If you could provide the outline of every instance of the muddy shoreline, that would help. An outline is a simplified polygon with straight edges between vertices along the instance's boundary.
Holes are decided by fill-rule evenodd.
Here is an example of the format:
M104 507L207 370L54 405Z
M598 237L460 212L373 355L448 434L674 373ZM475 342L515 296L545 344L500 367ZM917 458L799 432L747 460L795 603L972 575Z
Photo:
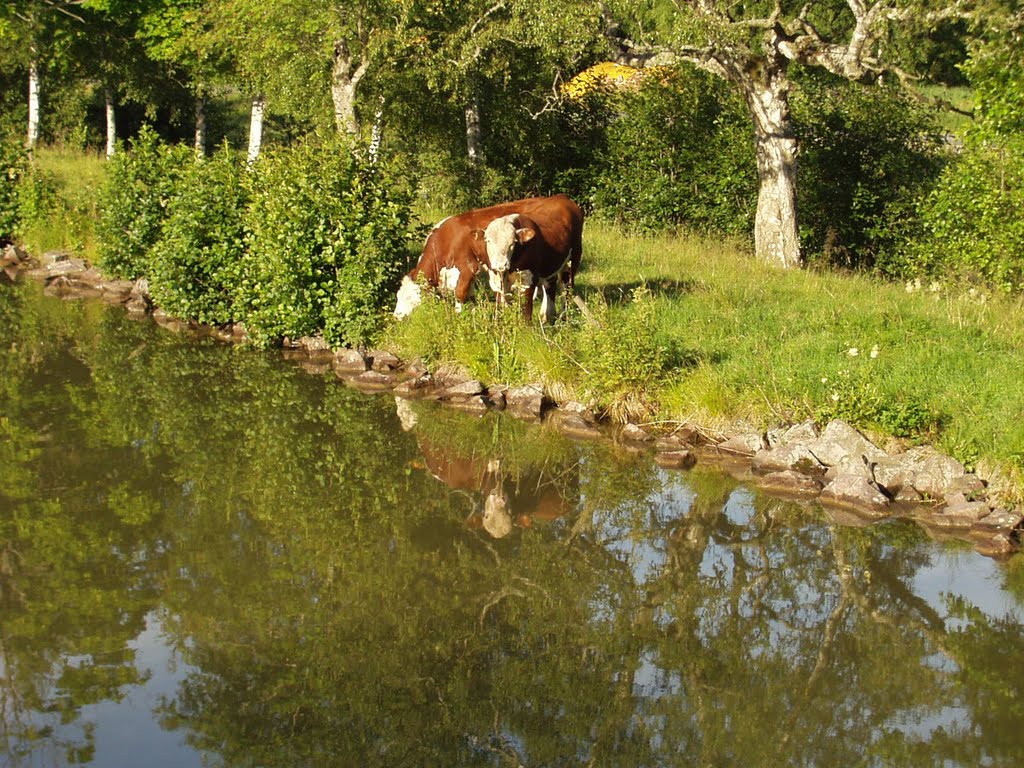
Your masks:
M692 424L659 425L613 424L598 419L584 404L553 401L540 385L513 387L476 381L455 368L428 369L418 360L406 361L385 350L330 349L320 337L284 341L281 354L312 374L333 373L347 385L367 393L387 393L401 398L434 400L471 413L497 409L528 421L549 423L566 436L578 440L611 440L647 456L666 469L684 471L700 463L719 468L773 496L816 503L839 525L860 526L895 517L913 518L932 538L963 540L985 555L1002 558L1020 550L1024 537L1024 508L1002 504L985 480L927 445L888 453L854 428L838 420L822 426L812 422L779 425L762 433L742 427L712 432ZM0 276L11 282L22 277L42 282L46 294L68 300L94 298L119 306L135 316L148 316L168 330L216 339L225 343L245 343L246 335L241 325L209 326L172 317L153 305L145 281L110 280L86 262L62 253L47 253L37 260L14 246L7 246L0 256Z

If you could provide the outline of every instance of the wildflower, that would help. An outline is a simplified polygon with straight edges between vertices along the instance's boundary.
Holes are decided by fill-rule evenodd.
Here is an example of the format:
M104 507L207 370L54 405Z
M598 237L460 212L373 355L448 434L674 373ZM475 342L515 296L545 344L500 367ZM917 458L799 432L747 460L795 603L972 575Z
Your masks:
M880 352L879 345L875 344L872 348L870 352L870 356L872 359L877 358Z
M826 384L828 381L828 377L822 377L821 379L821 383Z
M855 347L851 347L853 348L848 349L847 354L852 357L858 356L859 354L859 349Z
M834 402L838 402L840 398L840 396L838 392L833 392L831 395L831 400Z

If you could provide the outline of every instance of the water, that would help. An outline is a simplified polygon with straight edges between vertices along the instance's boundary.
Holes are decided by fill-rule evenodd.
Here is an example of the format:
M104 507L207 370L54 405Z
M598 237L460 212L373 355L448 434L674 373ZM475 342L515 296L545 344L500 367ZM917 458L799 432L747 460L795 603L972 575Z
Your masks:
M733 766L1024 765L1024 567L930 541L912 523L896 522L859 529L837 527L814 505L784 504L709 469L673 473L610 445L574 444L550 431L491 414L483 418L354 392L329 376L309 375L278 356L180 337L98 303L60 303L28 285L0 290L0 766Z

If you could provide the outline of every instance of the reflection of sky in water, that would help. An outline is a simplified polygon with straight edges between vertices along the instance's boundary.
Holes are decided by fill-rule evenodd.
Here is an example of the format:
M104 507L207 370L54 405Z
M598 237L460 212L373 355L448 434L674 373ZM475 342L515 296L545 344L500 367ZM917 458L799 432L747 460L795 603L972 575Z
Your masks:
M136 667L144 674L151 673L150 679L141 685L129 688L121 702L107 701L83 707L81 722L95 723L96 754L92 764L106 768L137 768L144 765L148 768L197 768L210 764L209 756L204 764L203 754L186 744L186 731L165 731L153 715L163 697L172 701L176 696L178 686L190 670L165 643L159 619L152 613L147 618L147 628L129 645L136 651Z
M926 600L940 615L946 615L945 595L961 596L988 615L995 618L1010 617L1017 622L1024 622L1024 609L1011 594L1003 590L1001 568L995 560L965 550L933 550L930 564L918 569L910 586L914 593ZM952 629L963 625L959 620L947 620L947 627Z

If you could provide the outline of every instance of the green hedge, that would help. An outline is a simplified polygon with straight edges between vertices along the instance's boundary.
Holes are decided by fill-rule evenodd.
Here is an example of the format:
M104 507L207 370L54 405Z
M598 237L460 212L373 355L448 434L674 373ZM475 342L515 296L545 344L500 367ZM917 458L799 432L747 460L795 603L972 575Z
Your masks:
M366 344L384 322L405 263L412 197L412 181L404 170L386 162L370 163L361 148L339 139L306 141L265 152L251 168L226 146L207 161L196 161L188 147L163 145L150 130L111 162L101 209L101 268L127 278L148 277L155 302L173 315L209 323L244 322L252 342L265 347L287 338L322 333L333 346Z
M149 252L147 274L151 293L157 305L173 315L215 324L231 322L241 317L235 306L244 246L245 229L243 219L248 203L244 159L225 147L204 163L186 163L177 176L177 189L167 203L159 238Z

